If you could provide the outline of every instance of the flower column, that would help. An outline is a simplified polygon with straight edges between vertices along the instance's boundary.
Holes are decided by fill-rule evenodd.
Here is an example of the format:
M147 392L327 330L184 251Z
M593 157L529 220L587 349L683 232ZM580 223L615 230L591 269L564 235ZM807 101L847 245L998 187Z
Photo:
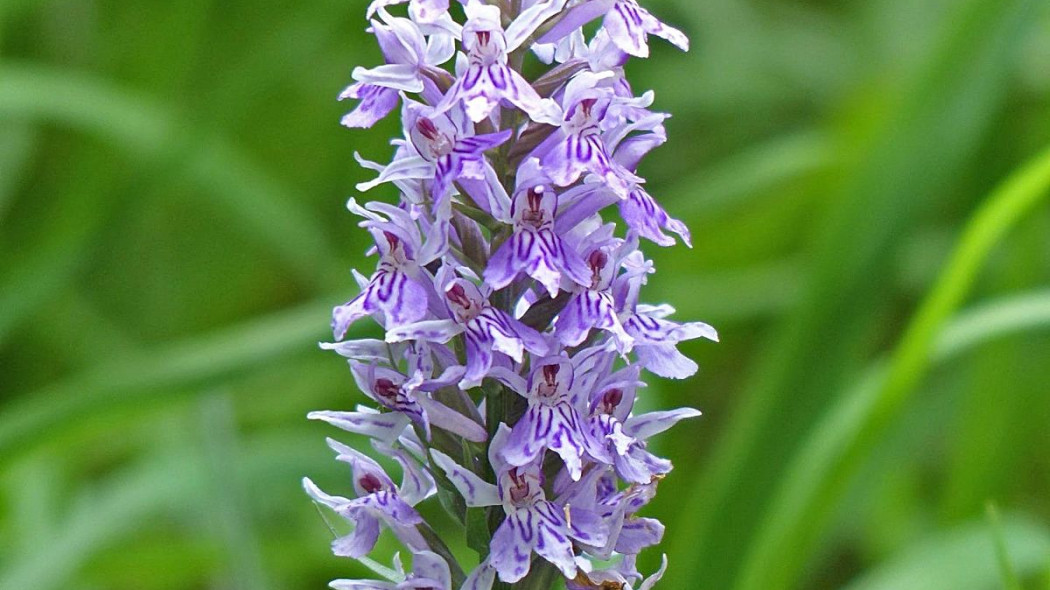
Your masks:
M357 187L397 198L348 207L374 237L378 268L369 278L354 272L361 292L332 311L335 342L322 344L347 358L356 382L371 403L351 410L313 412L309 416L369 439L377 455L395 459L404 476L397 487L381 466L360 451L330 440L330 445L351 468L353 499L327 494L307 478L303 486L314 500L342 516L350 530L332 545L336 554L362 559L385 528L391 530L410 555L410 570L395 556L393 569L372 565L387 581L335 580L334 588L547 588L562 576L570 588L652 588L665 568L646 579L635 568L637 553L660 542L664 525L639 515L672 465L647 449L647 439L700 412L689 408L635 415L633 410L645 372L676 380L694 375L697 365L677 350L678 342L695 338L718 339L710 325L672 322L673 307L640 303L641 289L654 268L637 247L643 238L664 247L676 243L667 230L689 244L689 231L642 188L638 161L666 139L663 114L650 111L652 91L636 97L622 70L628 58L648 56L647 34L655 34L685 50L687 38L632 0L464 0L450 7L447 1L375 0L366 12L387 64L353 70L354 84L340 96L361 101L342 121L349 127L369 127L401 105L403 137L394 140L394 158L386 165L356 158L377 177ZM464 527L463 541L479 553L477 563L461 564L416 508L436 496ZM369 317L385 329L383 340L344 339L354 324ZM533 58L550 68L530 83L521 67ZM589 40L581 28L601 17L601 25Z

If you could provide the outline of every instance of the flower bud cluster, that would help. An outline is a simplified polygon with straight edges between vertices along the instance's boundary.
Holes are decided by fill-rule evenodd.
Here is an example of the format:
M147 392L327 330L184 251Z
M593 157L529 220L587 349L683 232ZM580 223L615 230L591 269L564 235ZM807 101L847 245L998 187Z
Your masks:
M368 455L330 439L328 444L352 471L352 497L331 496L304 478L306 493L353 524L351 532L332 543L335 554L361 559L372 550L385 526L412 554L409 572L396 557L389 581L335 580L332 588L490 588L497 583L543 588L552 572L565 577L568 588L652 588L664 569L645 580L634 565L639 552L660 542L664 526L639 514L672 464L648 451L647 439L700 412L690 408L646 413L633 412L643 372L678 380L696 373L697 365L679 352L676 344L694 338L718 339L706 323L672 321L673 307L640 303L639 292L654 268L638 248L642 239L663 246L691 242L687 227L667 213L645 189L637 170L641 158L665 141L664 114L651 111L653 92L635 96L622 68L630 57L648 57L648 35L658 36L685 50L689 40L632 0L459 0L374 0L366 13L386 64L353 70L354 83L339 96L359 101L342 122L349 127L369 127L400 107L402 132L386 165L356 157L376 178L356 186L361 193L385 186L398 202L347 203L373 237L377 268L369 277L354 272L361 293L332 312L334 342L321 345L347 358L355 383L373 403L350 411L317 411L308 416L369 438L376 452L397 462L403 475L399 485ZM463 526L468 544L479 552L479 564L467 573L415 507L435 494ZM383 327L384 339L346 339L347 329L367 316ZM527 60L549 66L530 82L521 70ZM589 40L582 29L594 20L601 23ZM615 210L625 227L606 220Z

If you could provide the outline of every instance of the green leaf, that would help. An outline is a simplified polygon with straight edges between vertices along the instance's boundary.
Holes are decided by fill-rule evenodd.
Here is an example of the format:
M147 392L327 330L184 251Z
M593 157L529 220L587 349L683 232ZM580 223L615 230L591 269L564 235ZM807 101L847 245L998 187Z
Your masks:
M848 585L844 590L926 590L934 588L950 588L954 590L985 590L997 587L1000 580L994 545L985 522L975 522L930 537L900 549L895 556ZM1031 520L1016 517L1003 520L1001 533L1004 549L1021 575L1035 574L1045 565L1047 556L1050 552L1050 535L1046 528Z
M487 509L483 508L466 508L466 533L467 545L479 554L479 560L484 560L488 555L490 548L491 535L489 529L488 522Z

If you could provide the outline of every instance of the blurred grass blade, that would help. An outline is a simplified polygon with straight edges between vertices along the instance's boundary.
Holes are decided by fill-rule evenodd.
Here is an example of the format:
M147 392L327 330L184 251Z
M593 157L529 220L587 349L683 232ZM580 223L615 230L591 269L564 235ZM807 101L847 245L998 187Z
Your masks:
M806 176L828 168L836 162L833 146L828 138L816 132L801 132L771 140L714 164L697 173L670 184L660 192L674 199L671 211L675 216L686 218L702 218L709 222L709 217L727 212L742 205L748 198Z
M56 465L45 457L33 456L3 470L3 483L7 491L9 520L7 529L12 542L8 548L12 557L23 555L46 548L45 540L56 531L55 506L59 505L60 491L63 484Z
M135 159L143 159L172 173L177 170L188 174L208 198L205 204L217 203L225 207L234 222L244 224L246 232L266 245L286 262L290 271L309 284L316 282L321 267L333 260L332 252L325 243L323 227L297 206L295 196L216 132L194 129L157 104L119 89L100 79L75 72L30 65L0 64L0 120L45 121L62 124L101 138Z
M44 590L66 586L69 579L95 551L99 551L116 537L133 530L150 514L185 500L201 482L201 476L192 461L181 461L174 464L169 460L157 460L153 458L149 465L137 472L116 477L105 488L83 491L71 514L55 530L55 536L49 539L44 550L34 552L25 559L6 563L6 568L0 575L0 588ZM61 506L52 506L56 511Z
M986 515L992 538L994 543L996 559L1001 578L1003 590L1022 590L1019 580L1010 556L1002 520L997 507L993 502L988 502L986 506Z
M181 448L175 453L155 452L146 456L141 463L126 468L97 485L80 489L73 501L49 507L57 514L55 527L42 549L24 556L6 555L0 575L0 588L46 590L68 587L83 587L79 580L73 584L73 578L91 558L141 529L144 523L162 514L186 522L193 522L208 514L206 504L214 501L214 496L207 488L206 461L191 449ZM313 436L271 437L247 439L239 466L249 487L256 489L282 481L295 482L298 473L332 468L332 464L324 454L318 452ZM211 571L201 570L201 563L194 563L190 576L195 582L194 587L202 587ZM278 486L264 495L268 498L286 498L285 494L275 494L298 486ZM193 529L190 536L209 537L207 531ZM302 507L309 506L309 499L303 495ZM275 513L279 507L270 505L267 509ZM210 560L204 567L212 568Z
M37 134L28 124L6 124L0 130L0 228L4 223L5 213L12 199L13 192L23 176L26 165L30 160L34 149L37 143Z
M68 437L79 421L85 414L148 399L159 391L181 388L214 381L235 372L266 365L283 356L306 352L323 334L323 327L331 307L330 303L313 303L215 333L196 337L139 355L122 357L82 374L15 399L5 404L0 413L0 461L25 445L61 434Z
M0 325L0 344L4 343L15 324L34 310L52 301L51 297L62 290L73 278L90 252L90 242L103 225L110 211L102 193L94 192L83 198L70 198L59 201L48 232L41 234L36 242L0 260Z
M224 580L232 590L266 590L271 587L264 568L256 528L248 509L248 483L245 476L243 454L238 434L232 399L227 391L219 391L203 398L199 404L200 426L203 447L208 501L205 508L211 513L210 524L218 529L218 537L222 539L229 566Z
M1050 289L1015 296L1002 298L980 305L957 318L941 333L935 353L937 357L948 357L956 355L958 351L972 348L977 344L999 336L1031 328L1038 325L1050 326Z
M781 312L797 302L802 274L801 266L796 260L776 260L763 264L713 273L700 277L690 275L669 277L661 279L668 300L676 301L676 308L683 317L703 317L714 324L721 326L728 322L740 322Z
M1033 0L971 0L955 4L942 18L941 38L928 62L893 100L883 97L885 103L874 123L853 121L851 125L874 129L845 159L853 164L811 253L814 272L802 298L780 330L766 344L763 357L751 371L751 380L693 489L692 500L681 507L682 519L671 530L669 553L696 557L669 570L664 582L673 587L686 587L698 579L711 588L731 588L768 502L768 491L777 485L790 458L870 350L871 333L894 288L883 280L894 261L890 253L915 223L953 194L950 188L973 161L982 137L1003 105L1007 78Z
M847 586L844 590L928 590L938 588L957 590L984 590L997 587L1000 580L994 547L988 536L987 523L977 522L938 535L901 549L896 556ZM1003 523L1001 532L1005 550L1022 575L1035 574L1041 569L1050 550L1050 533L1042 526L1031 520L1007 517Z
M746 590L763 590L792 587L822 531L826 518L834 508L852 476L863 463L885 430L898 416L933 360L935 351L946 346L937 342L939 332L970 291L978 272L1001 237L1017 222L1033 209L1050 190L1050 148L1014 174L993 192L969 221L950 260L908 326L891 359L885 375L872 372L855 394L845 396L811 432L801 450L795 454L773 496L745 564L738 588ZM948 346L949 351L959 353L962 348Z

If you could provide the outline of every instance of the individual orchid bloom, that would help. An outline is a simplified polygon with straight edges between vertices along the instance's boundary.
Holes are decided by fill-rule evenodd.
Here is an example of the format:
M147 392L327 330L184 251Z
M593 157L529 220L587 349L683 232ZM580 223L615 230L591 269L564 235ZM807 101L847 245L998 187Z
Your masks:
M638 303L639 288L647 281L647 275L653 272L651 262L644 259L640 252L634 251L624 258L624 267L628 270L616 278L613 287L618 313L625 330L635 341L633 350L640 365L658 376L675 379L683 379L695 374L698 369L697 364L677 350L677 343L701 337L717 343L718 335L714 328L702 322L677 323L664 318L674 313L674 308L668 305L656 306Z
M431 435L431 424L474 442L483 442L487 437L483 427L473 420L449 408L431 397L428 393L455 384L461 377L464 371L459 367L451 367L439 376L432 379L425 378L421 372L417 372L410 378L397 371L380 366L351 361L350 366L359 389L372 399L393 412L394 416L379 417L363 416L356 412L311 412L307 418L322 420L352 432L360 432L367 425L380 430L385 436L376 436L380 440L391 440L390 435L399 435L408 422L418 423L423 429L429 441Z
M683 379L693 375L698 369L697 364L677 350L677 343L701 337L718 343L718 335L715 329L706 323L698 322L675 323L664 318L675 310L669 306L660 306L638 305L634 313L624 319L623 324L625 331L634 339L638 362L650 372L663 377L675 379Z
M351 73L355 83L346 88L339 96L339 100L356 99L360 101L355 109L343 117L341 123L345 126L353 128L368 128L389 114L397 105L401 92L419 93L432 104L436 103L443 95L433 78L434 74L441 71L437 67L446 62L455 54L454 42L451 34L440 32L431 35L428 41L415 22L409 19L391 16L379 7L380 20L372 20L370 31L375 35L384 56L386 64L370 69L358 67Z
M383 313L386 325L393 326L401 325L418 320L427 313L427 288L420 275L424 272L416 263L410 244L394 230L374 232L377 248L380 253L380 259L376 272L367 280L357 277L363 291L348 302L333 309L332 329L335 339L342 339L350 325L360 318L379 312Z
M649 483L655 478L667 474L671 469L670 462L655 456L645 448L645 439L668 429L680 420L699 416L700 412L689 407L665 412L655 412L628 417L629 409L633 402L633 388L637 383L627 382L623 388L618 384L605 388L592 400L590 416L587 420L591 439L598 442L604 452L595 458L613 466L617 474L626 481L633 483Z
M577 346L583 343L592 329L606 330L611 334L617 348L623 355L630 351L634 343L633 338L625 331L618 318L611 289L612 280L620 266L616 246L593 248L586 257L586 262L591 271L591 282L586 288L578 290L559 315L555 323L556 334L564 346Z
M522 75L507 65L508 54L519 46L548 18L556 14L564 7L566 0L548 0L535 4L522 12L505 30L501 24L501 14L498 7L482 3L478 0L469 0L464 7L468 19L462 33L462 43L467 55L467 65L436 108L441 113L461 103L470 119L476 123L487 119L501 102L505 101L523 111L535 122L557 124L560 119L560 110L551 99L543 99Z
M606 114L610 112L615 98L612 88L601 85L602 81L612 77L610 73L596 74L584 72L575 76L567 85L562 101L565 108L565 114L559 132L537 149L535 153L542 153L541 162L544 170L558 187L571 185L587 172L601 178L611 190L622 198L626 197L630 185L645 182L611 158L602 135Z
M450 280L445 289L445 295L451 315L450 319L421 321L388 331L387 340L393 342L411 339L442 343L447 342L457 335L463 334L466 351L466 367L458 387L465 389L477 386L493 365L493 352L501 353L520 363L526 350L534 354L545 354L549 347L541 334L488 303L488 296L471 282L461 278Z
M554 482L558 502L587 509L596 514L600 520L609 526L609 533L604 544L582 545L588 555L600 560L610 560L617 554L624 556L624 564L633 564L633 557L646 548L656 545L661 541L665 527L656 519L637 516L638 512L655 497L657 481L641 484L634 484L619 490L613 470L591 468L580 482L572 482L566 477Z
M639 235L661 246L671 246L675 244L675 239L661 231L666 230L676 233L686 245L691 247L691 235L687 226L679 220L673 218L641 187L635 185L629 190L627 198L619 202L619 211L626 224Z
M412 570L406 574L398 552L393 559L393 572L401 581L395 582L368 580L358 580L338 579L330 582L329 587L335 590L453 590L450 569L447 562L440 556L430 551L419 551L412 554Z
M487 170L490 166L485 159L484 152L505 143L512 133L509 129L497 133L478 135L473 135L473 125L469 122L445 113L433 112L420 104L406 99L403 116L404 132L408 142L404 145L412 149L399 149L390 165L384 168L375 180L357 184L357 190L364 192L382 183L410 179L426 180L432 183L430 195L436 209L441 206L454 183L458 178L484 182L488 177Z
M538 39L538 43L553 43L573 31L598 18L603 17L603 28L615 44L626 53L636 57L646 58L649 54L647 37L651 34L661 37L684 51L688 51L689 45L688 37L680 31L663 23L638 4L637 0L585 0L576 5L564 15L558 24Z
M507 516L492 537L491 551L485 567L493 568L503 582L513 583L522 579L530 570L532 553L536 553L559 568L567 578L572 579L577 573L573 541L589 545L602 545L608 541L608 528L593 511L570 505L558 505L546 499L538 462L517 466L505 463L501 454L511 442L513 434L509 428L502 424L493 439L488 456L498 477L498 484L494 485L454 462L450 457L436 450L431 451L434 461L471 507L502 505Z
M554 230L558 197L550 187L544 184L537 184L518 191L514 199L511 212L514 220L513 233L492 256L484 272L485 282L497 290L507 286L521 273L525 273L544 286L552 298L556 296L561 288L562 280L565 276L581 286L591 285L591 270L575 251Z
M502 458L514 466L523 466L542 459L543 453L548 449L561 457L572 479L577 480L581 477L583 461L591 442L587 435L584 423L571 394L573 386L574 368L567 357L549 357L535 361L527 383L503 374L499 377L506 381L509 387L528 399L528 407L522 417L514 426L503 450Z
M357 496L353 499L329 495L322 491L308 478L303 479L304 489L314 500L330 508L354 524L354 531L333 541L333 552L337 555L357 558L366 554L374 547L380 531L380 523L386 524L406 545L419 549L427 549L426 543L415 527L423 522L422 518L413 506L435 492L433 480L428 474L420 470L413 460L400 452L394 452L394 456L404 471L404 480L401 486L396 486L380 465L363 454L332 439L328 439L329 446L338 453L337 459L350 464L353 478L353 486Z
M417 227L409 213L395 207L379 203L371 203L367 209L359 206L351 198L347 208L367 218L360 224L372 233L380 260L375 272L369 280L355 274L363 291L356 297L333 309L332 329L336 340L341 340L351 324L362 317L382 312L387 328L419 320L426 314L429 300L433 292L432 283L422 266L439 254L434 251L435 243L422 244Z
M621 113L627 121L605 135L607 143L614 151L613 160L628 170L634 170L643 156L666 141L666 132L662 125L667 115L659 113L650 113L643 108L652 101L644 97L640 102L624 104ZM661 246L673 246L676 241L661 230L667 230L676 234L688 247L692 247L690 231L684 223L671 217L639 184L630 184L626 198L618 202L620 215L630 229L639 235Z

